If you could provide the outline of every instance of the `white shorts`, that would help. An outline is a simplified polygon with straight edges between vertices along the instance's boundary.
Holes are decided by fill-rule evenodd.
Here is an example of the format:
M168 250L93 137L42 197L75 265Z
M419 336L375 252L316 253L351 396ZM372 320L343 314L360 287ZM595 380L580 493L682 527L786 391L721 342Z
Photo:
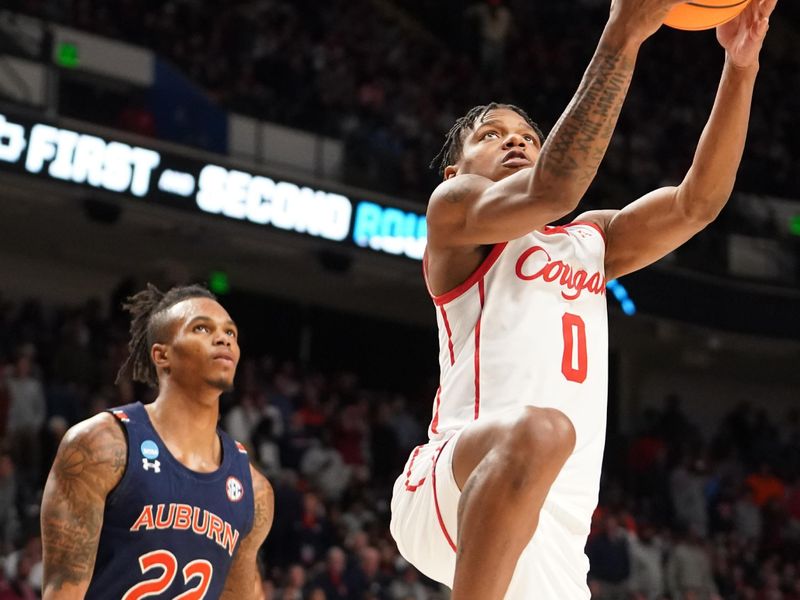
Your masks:
M395 482L391 507L392 514L390 530L403 557L429 578L452 587L455 568L457 536L457 509L461 493L456 483L452 470L452 458L461 430L445 440L428 443L415 449L409 458L403 472ZM584 551L586 536L571 531L558 519L559 511L556 503L549 496L541 513L536 533L521 554L505 598L509 600L587 600L591 597L586 581L589 563Z

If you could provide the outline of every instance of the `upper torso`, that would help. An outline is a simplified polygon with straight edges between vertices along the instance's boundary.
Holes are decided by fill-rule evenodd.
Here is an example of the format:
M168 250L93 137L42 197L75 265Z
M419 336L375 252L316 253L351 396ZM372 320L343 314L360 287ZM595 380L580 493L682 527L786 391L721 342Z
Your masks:
M218 598L222 591L229 567L242 540L252 528L254 512L253 488L248 460L244 449L223 432L219 431L223 454L219 469L209 473L201 473L190 470L173 457L153 427L143 405L136 403L111 410L125 431L127 442L127 467L121 481L107 497L93 577L85 598L134 600L146 597L191 599L196 600Z
M439 327L441 377L428 436L433 440L443 439L477 418L484 418L525 405L555 408L565 413L576 427L576 447L553 486L551 493L579 530L586 529L596 504L605 433L607 396L608 345L604 266L605 240L597 227L587 223L575 223L562 227L549 227L494 247L478 269L464 283L448 293L434 297Z

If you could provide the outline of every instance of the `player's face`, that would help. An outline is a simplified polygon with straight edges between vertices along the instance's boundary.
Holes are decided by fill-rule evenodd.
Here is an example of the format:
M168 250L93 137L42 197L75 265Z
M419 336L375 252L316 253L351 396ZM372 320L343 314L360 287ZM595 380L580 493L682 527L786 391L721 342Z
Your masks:
M240 351L238 343L238 329L225 309L216 301L205 298L194 298L177 303L169 310L175 314L177 324L172 341L167 347L170 377L177 382L183 383L186 387L191 388L202 382L221 391L226 391L232 388L237 365L240 357Z
M456 165L449 167L445 170L445 178L460 174L477 174L498 181L522 169L532 167L538 157L541 143L536 132L521 115L510 109L498 108L488 112L474 123L471 131L467 133L463 141L462 156Z

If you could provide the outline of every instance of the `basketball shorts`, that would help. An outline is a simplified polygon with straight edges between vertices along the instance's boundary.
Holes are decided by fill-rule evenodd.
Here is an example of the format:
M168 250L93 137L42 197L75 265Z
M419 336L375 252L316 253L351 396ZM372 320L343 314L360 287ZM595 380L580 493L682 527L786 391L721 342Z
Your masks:
M457 511L460 494L452 469L452 457L460 432L448 438L418 447L411 454L400 477L395 481L391 506L391 532L403 557L429 578L452 587L455 567L457 536ZM590 594L586 580L589 564L584 552L586 535L571 531L562 521L556 500L548 497L542 510L537 530L520 557L505 598L509 600L589 600Z

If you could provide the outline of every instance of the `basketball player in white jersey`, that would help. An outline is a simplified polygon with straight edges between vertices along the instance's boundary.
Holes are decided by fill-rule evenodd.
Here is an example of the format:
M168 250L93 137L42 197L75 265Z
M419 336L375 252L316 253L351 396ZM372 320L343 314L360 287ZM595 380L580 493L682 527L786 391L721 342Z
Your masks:
M614 0L601 40L576 95L543 147L538 129L522 110L506 104L477 107L455 124L440 155L443 178L429 202L426 280L436 308L440 343L440 387L435 398L428 442L414 450L394 487L391 530L402 555L428 576L453 588L452 600L565 600L590 598L584 547L598 493L606 423L607 373L607 326L605 282L648 265L684 243L713 220L729 198L743 150L760 50L776 0L754 0L742 15L717 29L717 38L725 50L725 62L714 107L698 145L693 163L681 185L655 190L620 210L588 211L566 226L546 225L572 212L592 181L610 139L629 84L640 44L658 29L673 2L666 0Z

